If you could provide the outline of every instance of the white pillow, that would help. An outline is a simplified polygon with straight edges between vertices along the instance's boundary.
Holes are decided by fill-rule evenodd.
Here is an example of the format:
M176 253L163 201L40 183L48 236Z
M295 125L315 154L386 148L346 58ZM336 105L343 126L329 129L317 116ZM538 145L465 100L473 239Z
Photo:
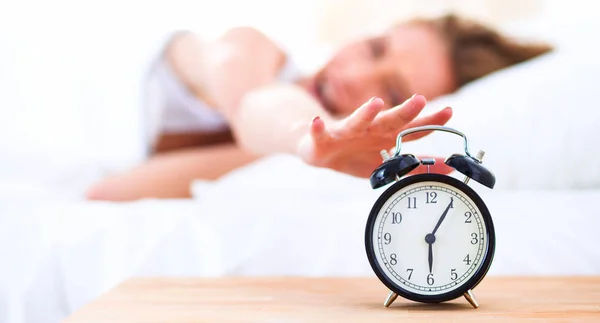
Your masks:
M465 86L459 91L434 100L428 104L427 110L432 111L451 105L454 109L454 118L447 124L465 133L470 139L472 155L479 149L487 150L484 162L497 176L497 188L526 189L581 188L600 187L600 168L598 162L600 147L597 143L600 136L600 107L596 96L600 82L600 65L597 60L599 52L595 45L582 42L559 46L554 52L497 72ZM402 152L426 153L446 156L451 153L464 151L459 137L436 133L416 142L407 143Z

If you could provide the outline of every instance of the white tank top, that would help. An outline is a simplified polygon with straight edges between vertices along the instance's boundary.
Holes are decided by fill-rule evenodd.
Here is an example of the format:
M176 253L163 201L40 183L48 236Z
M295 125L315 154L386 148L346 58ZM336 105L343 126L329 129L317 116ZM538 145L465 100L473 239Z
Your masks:
M166 60L161 57L151 66L146 83L143 103L146 124L148 148L152 145L160 133L210 132L223 130L228 127L227 121L220 113L203 101L197 98L182 82L176 75ZM277 79L282 82L294 82L300 75L298 68L292 59L288 56L284 65Z

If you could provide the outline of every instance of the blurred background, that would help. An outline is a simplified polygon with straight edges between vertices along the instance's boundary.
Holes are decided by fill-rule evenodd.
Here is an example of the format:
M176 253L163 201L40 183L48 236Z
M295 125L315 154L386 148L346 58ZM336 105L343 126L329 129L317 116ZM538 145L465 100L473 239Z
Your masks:
M248 25L257 27L281 41L310 64L318 64L324 53L354 37L381 30L394 22L417 16L433 16L451 11L469 16L503 28L517 27L536 39L551 39L558 33L577 37L581 30L591 29L580 24L592 21L594 10L590 10L587 1L535 0L490 0L478 1L456 0L382 0L368 1L320 0L286 1L264 0L247 1L235 0L203 1L179 0L161 1L121 0L86 1L2 0L0 7L0 149L3 175L12 176L16 172L7 163L18 156L31 157L35 164L42 155L47 166L61 165L71 158L80 167L86 163L127 164L140 157L139 91L143 74L162 37L171 30L190 29L207 38L215 37L231 26ZM31 160L20 158L17 164ZM36 171L28 167L27 172Z

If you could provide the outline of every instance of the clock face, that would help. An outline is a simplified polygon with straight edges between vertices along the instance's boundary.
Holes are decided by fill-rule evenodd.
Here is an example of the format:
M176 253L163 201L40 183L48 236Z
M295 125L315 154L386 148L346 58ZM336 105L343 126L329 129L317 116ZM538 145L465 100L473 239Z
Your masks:
M377 275L391 289L400 295L413 300L434 302L452 299L462 295L467 289L472 288L481 280L489 268L494 248L494 233L490 215L484 203L474 191L465 184L451 177L434 174L425 174L408 177L393 185L380 198L373 208L367 225L366 244L370 262Z

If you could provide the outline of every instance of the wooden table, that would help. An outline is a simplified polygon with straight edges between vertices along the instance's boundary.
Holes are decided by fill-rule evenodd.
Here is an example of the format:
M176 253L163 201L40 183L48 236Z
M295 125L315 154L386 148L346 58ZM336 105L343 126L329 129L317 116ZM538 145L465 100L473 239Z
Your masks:
M230 278L208 279L136 279L130 280L76 312L65 321L70 323L117 322L319 322L327 321L336 322L498 322L600 322L600 277L546 278L487 277L474 291L481 307L475 309L463 298L441 304L419 304L399 298L391 307L385 308L382 304L389 291L375 278Z

